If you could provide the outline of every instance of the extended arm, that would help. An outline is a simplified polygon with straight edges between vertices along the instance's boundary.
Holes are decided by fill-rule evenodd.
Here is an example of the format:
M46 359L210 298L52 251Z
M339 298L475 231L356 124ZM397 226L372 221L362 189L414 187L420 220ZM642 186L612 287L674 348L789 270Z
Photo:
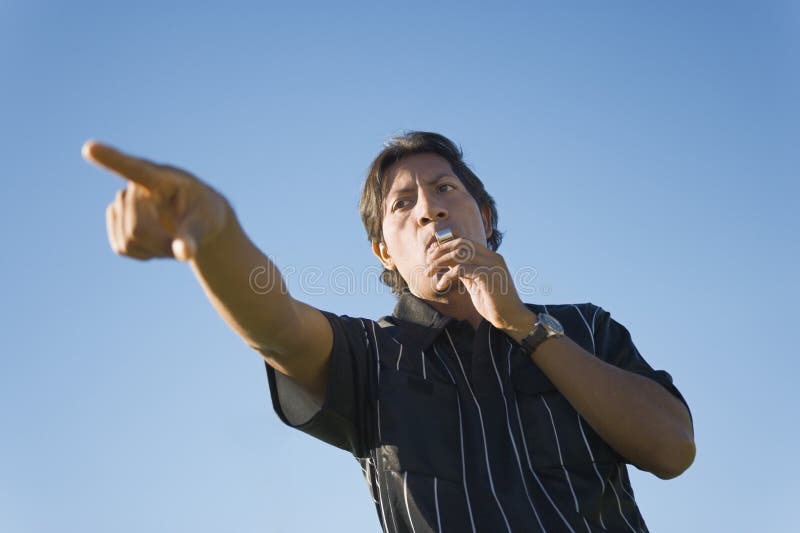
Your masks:
M190 260L190 265L212 304L219 314L248 345L260 352L269 365L291 378L310 393L321 404L324 398L328 361L333 341L331 326L320 311L290 296L276 265L251 242L235 217L231 215L230 221L218 236L200 248L196 256Z
M119 192L106 211L107 230L112 249L118 254L143 260L159 257L173 257L189 263L217 312L246 343L261 353L267 363L294 380L320 402L324 399L328 362L333 341L331 326L321 312L291 297L277 268L247 237L227 200L212 188L184 170L130 156L104 144L87 141L82 150L87 160L115 173L127 180L127 187Z

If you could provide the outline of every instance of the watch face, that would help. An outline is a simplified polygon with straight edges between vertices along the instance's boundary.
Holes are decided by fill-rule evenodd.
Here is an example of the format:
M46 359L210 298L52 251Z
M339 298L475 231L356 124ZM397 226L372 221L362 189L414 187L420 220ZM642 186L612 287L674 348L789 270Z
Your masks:
M546 328L557 334L563 334L563 328L559 321L550 315L543 313L539 315L539 319Z

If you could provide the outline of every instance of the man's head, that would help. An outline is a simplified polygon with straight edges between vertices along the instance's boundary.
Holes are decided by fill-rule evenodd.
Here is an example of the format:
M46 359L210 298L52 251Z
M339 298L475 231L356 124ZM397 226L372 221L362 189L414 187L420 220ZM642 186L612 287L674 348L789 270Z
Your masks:
M361 216L374 252L384 266L381 278L397 295L410 288L417 296L426 297L432 289L431 279L424 279L421 273L427 249L436 231L446 227L452 229L455 235L483 243L492 250L498 250L503 234L497 230L497 212L494 201L486 191L481 180L464 164L462 151L450 140L439 134L427 132L410 132L390 140L374 160L367 175L360 201Z

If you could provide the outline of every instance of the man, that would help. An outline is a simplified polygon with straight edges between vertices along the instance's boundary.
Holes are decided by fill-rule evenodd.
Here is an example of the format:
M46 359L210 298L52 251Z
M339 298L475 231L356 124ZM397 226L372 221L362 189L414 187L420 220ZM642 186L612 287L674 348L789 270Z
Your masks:
M361 212L374 253L385 268L382 279L399 295L395 312L377 322L320 311L289 296L276 266L249 241L224 197L183 170L144 161L91 141L84 146L84 156L130 180L106 211L110 243L117 253L141 259L172 257L188 261L220 315L265 359L275 411L285 423L352 453L362 465L384 531L648 531L633 498L625 462L665 479L679 475L692 463L695 452L690 412L668 373L651 369L638 352L625 328L594 304L544 306L521 302L502 256L495 252L501 241L494 202L450 140L434 133L412 132L392 140L373 162L362 193ZM249 278L255 270L267 277L266 290L252 291Z

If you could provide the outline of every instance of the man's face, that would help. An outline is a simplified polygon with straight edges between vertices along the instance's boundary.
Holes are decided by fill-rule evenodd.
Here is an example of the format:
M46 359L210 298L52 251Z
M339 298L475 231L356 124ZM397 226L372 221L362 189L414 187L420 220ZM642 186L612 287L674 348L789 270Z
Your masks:
M450 227L455 237L463 237L484 245L491 234L491 220L488 206L482 210L454 172L447 160L435 154L425 153L408 156L389 167L385 173L386 187L382 228L385 243L373 243L373 251L387 269L396 268L407 283L412 293L423 299L438 299L435 289L435 283L439 276L426 277L422 273L427 263L426 257L429 246L436 246L435 231Z

